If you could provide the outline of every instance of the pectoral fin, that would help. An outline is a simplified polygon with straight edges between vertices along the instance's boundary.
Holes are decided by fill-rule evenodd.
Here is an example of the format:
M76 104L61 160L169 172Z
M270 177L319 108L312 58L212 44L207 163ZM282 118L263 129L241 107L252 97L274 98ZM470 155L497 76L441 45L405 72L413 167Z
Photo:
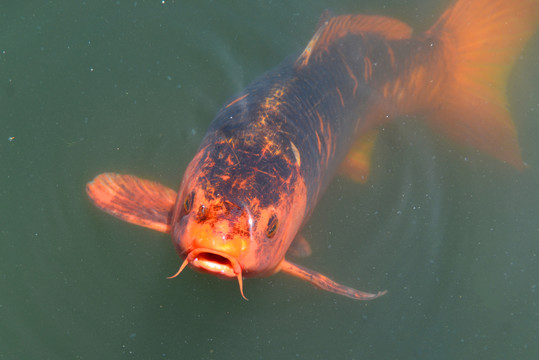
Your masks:
M345 176L355 181L363 184L367 181L370 173L371 165L371 157L378 133L378 130L370 130L359 138L354 144L347 155L340 168L340 173Z
M319 273L288 261L283 259L279 269L289 274L300 278L309 282L318 288L357 300L371 300L386 294L387 291L381 291L375 294L364 292L339 284L327 277Z
M153 229L162 232L170 232L170 221L171 213L175 203L176 197L176 192L158 183L152 181L146 180L130 175L123 175L112 173L105 173L99 175L93 180L87 184L86 189L88 195L94 204L100 209L116 217L128 222Z
M301 235L299 233L292 243L287 252L287 254L289 254L295 257L300 257L298 258L306 257L310 256L312 252L309 242Z

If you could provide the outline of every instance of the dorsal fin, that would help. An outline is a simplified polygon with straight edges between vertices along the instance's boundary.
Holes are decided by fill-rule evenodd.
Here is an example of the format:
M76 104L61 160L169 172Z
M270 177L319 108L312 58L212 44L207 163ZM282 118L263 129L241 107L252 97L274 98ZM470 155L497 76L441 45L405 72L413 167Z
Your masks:
M322 14L320 18L316 28L315 33L300 56L299 57L296 62L296 67L301 67L305 66L308 62L312 53L314 48L318 42L319 38L329 23L331 16L328 10L325 10Z
M333 12L327 9L325 10L324 10L319 19L318 23L316 27L315 32L319 30L321 28L326 26L330 19L334 17L335 16Z
M296 62L296 67L302 67L307 64L312 54L318 51L324 51L335 41L347 35L357 35L363 33L377 33L390 40L405 39L411 36L412 30L408 25L400 21L387 17L379 16L357 15L347 15L332 17L327 10L322 14L315 33L302 53Z

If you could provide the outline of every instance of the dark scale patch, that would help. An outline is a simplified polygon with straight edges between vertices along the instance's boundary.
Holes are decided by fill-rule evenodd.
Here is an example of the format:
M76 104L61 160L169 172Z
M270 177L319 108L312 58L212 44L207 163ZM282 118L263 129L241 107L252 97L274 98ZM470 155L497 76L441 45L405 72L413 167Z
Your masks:
M244 137L218 141L218 146L211 147L207 150L206 157L201 168L199 179L206 182L206 196L220 197L233 203L238 200L243 201L247 199L257 199L260 207L266 207L276 201L276 196L282 196L290 191L290 187L295 179L292 175L295 165L289 157L291 150L285 151L285 146L274 141L284 141L277 136L269 137L265 134L261 136Z
M308 65L297 68L294 65L298 55L294 55L279 66L258 79L220 110L210 127L202 145L206 150L198 182L207 182L207 192L227 196L231 201L244 202L257 198L262 208L288 195L300 175L307 185L307 196L309 205L329 182L354 139L357 126L370 102L375 101L371 86L374 79L387 79L379 74L386 71L391 78L396 70L392 69L386 41L379 36L362 34L345 36L332 43L322 52L309 60ZM301 166L298 174L296 164L297 160L291 147L292 142L301 160ZM238 97L243 100L234 102Z

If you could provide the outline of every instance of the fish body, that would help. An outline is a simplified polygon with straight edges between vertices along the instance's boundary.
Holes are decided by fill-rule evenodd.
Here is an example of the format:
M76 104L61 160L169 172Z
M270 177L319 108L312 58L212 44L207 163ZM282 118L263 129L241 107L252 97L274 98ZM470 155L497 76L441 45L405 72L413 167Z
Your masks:
M378 16L346 15L333 17L324 13L313 37L303 51L291 56L278 66L256 80L221 109L211 124L196 154L185 172L178 193L159 184L132 176L109 173L101 174L87 185L87 192L96 206L124 220L171 234L174 245L183 262L178 274L188 265L198 270L226 278L237 278L243 296L243 278L266 276L283 271L306 280L323 289L356 299L373 299L386 292L367 293L339 284L319 273L288 261L285 257L291 249L306 254L310 251L308 243L297 234L309 217L327 186L342 165L351 177L363 183L369 175L369 154L375 142L377 129L397 116L408 114L423 117L428 124L451 139L476 148L518 169L524 168L514 126L506 109L505 84L513 60L533 33L539 19L539 3L534 0L460 0L443 14L439 21L424 34L413 36L409 26L397 20Z

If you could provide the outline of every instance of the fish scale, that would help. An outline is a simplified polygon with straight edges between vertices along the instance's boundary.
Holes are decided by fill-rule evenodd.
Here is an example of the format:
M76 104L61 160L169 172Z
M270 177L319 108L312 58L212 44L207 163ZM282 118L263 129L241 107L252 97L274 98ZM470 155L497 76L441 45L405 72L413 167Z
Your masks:
M243 278L267 276L281 271L304 280L324 290L358 300L372 300L387 292L368 293L340 284L324 275L288 260L286 252L307 255L311 252L309 244L298 233L309 217L326 188L339 169L358 182L368 181L371 164L370 156L380 127L403 115L418 116L440 134L465 147L475 148L519 170L524 170L516 129L507 110L506 83L514 61L536 29L539 21L539 0L458 0L426 33L413 35L409 26L397 20L381 16L350 15L334 16L324 13L312 38L302 52L292 56L256 80L221 109L211 124L195 156L186 169L178 193L157 183L130 175L107 173L99 175L87 185L87 193L97 207L125 221L171 234L173 243L183 262L175 276L188 267L224 278L237 279L243 297ZM355 246L350 240L342 246Z

